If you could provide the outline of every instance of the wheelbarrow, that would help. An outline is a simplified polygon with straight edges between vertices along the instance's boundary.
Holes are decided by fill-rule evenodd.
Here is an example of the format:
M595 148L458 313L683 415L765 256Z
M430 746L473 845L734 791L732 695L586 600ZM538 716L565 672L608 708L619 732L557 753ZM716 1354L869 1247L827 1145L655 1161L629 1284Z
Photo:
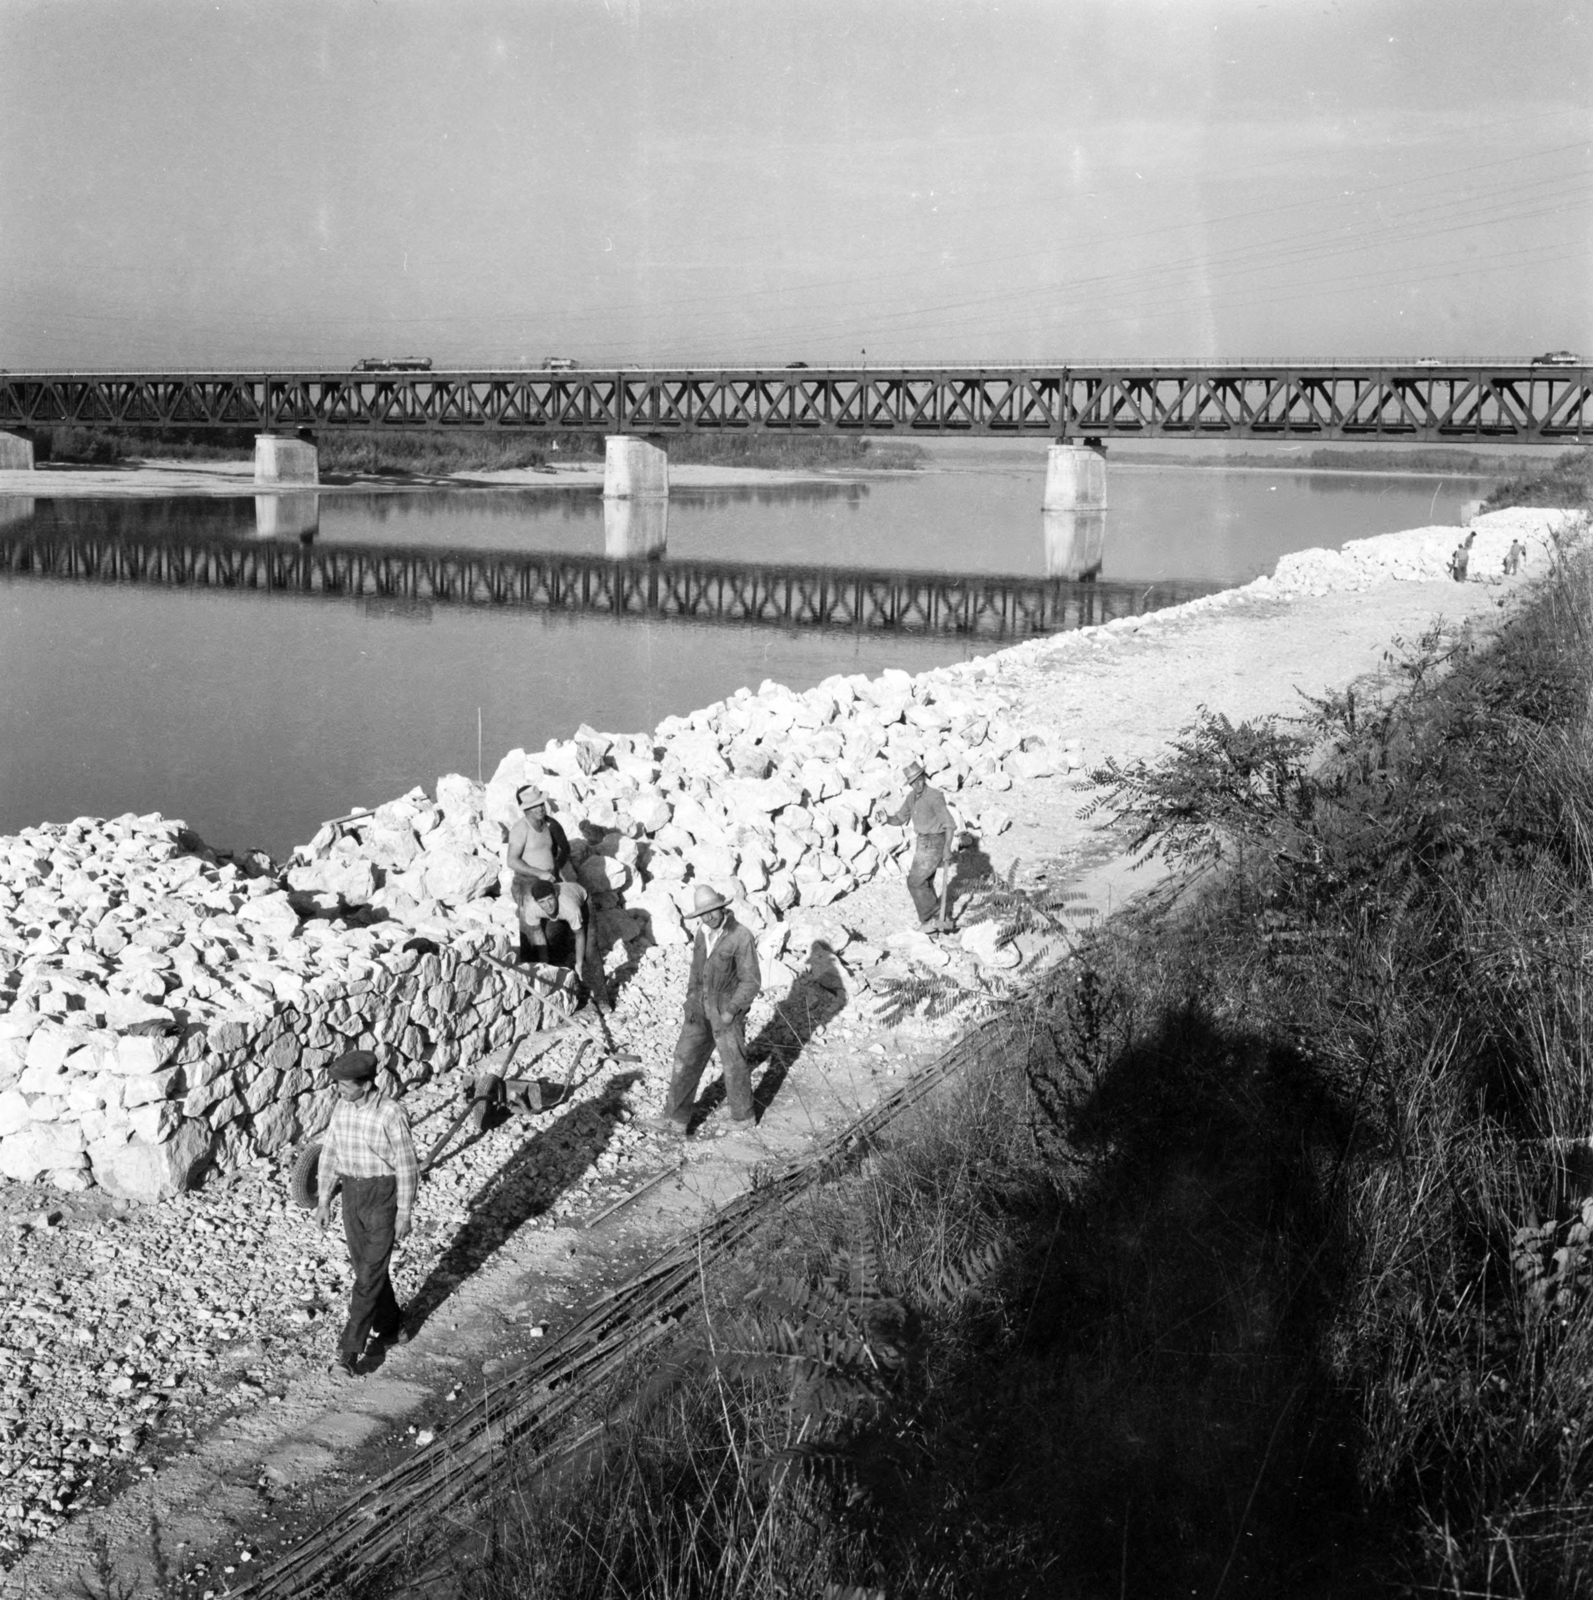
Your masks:
M514 1078L490 1069L477 1074L469 1091L466 1113L477 1131L482 1130L494 1109L507 1108L522 1116L538 1115L567 1101L572 1095L575 1075L584 1056L594 1041L589 1036L580 1040L563 1080L559 1083L546 1077ZM502 1064L509 1066L514 1063L511 1053Z
M465 1104L419 1165L419 1174L423 1179L437 1163L467 1118L478 1133L495 1107L508 1107L525 1116L534 1116L562 1104L573 1095L575 1074L593 1039L589 1036L579 1042L562 1083L541 1077L520 1079L489 1070L477 1074L465 1091ZM324 1140L317 1137L306 1144L296 1157L289 1181L293 1202L302 1210L315 1209L318 1203L319 1167ZM513 1052L505 1053L504 1065L513 1064ZM556 1038L545 1046L543 1054L557 1042Z

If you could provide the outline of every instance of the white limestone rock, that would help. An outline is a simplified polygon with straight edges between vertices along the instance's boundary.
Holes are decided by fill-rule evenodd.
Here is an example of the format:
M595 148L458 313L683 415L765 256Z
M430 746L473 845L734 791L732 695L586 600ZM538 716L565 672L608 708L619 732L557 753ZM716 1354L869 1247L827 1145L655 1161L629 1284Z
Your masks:
M118 1145L100 1144L93 1149L91 1170L96 1181L114 1197L150 1203L188 1190L210 1160L214 1141L210 1129L197 1119L182 1122L170 1139L157 1143L138 1138Z
M451 850L434 851L428 850L425 858L424 887L428 897L449 904L456 905L473 900L485 894L498 883L499 865L495 859Z
M35 1122L0 1139L0 1175L24 1183L36 1182L52 1170L79 1167L85 1163L85 1143L81 1129L71 1122Z

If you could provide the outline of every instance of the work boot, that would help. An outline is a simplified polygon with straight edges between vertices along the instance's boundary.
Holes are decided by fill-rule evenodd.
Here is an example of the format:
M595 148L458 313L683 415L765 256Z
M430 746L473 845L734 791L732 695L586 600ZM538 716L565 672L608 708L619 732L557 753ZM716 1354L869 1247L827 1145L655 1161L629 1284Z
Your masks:
M658 1114L644 1119L644 1126L653 1131L684 1139L689 1133L689 1120L662 1114Z

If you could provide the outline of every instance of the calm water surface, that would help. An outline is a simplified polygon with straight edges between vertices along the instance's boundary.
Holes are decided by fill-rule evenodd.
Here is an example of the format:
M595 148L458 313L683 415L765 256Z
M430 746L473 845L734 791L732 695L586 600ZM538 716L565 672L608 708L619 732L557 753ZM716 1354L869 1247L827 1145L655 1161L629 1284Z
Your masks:
M185 818L214 844L285 852L327 817L388 798L448 771L477 772L478 712L484 777L510 746L537 747L584 722L621 732L644 728L769 677L802 688L832 673L924 668L997 648L992 640L441 606L398 606L347 599L14 576L0 581L0 833L37 821L156 810ZM1013 450L897 477L754 491L675 491L667 512L666 559L1044 577L1049 567L1040 514L1044 453ZM1435 521L1453 522L1478 486L1466 481L1136 467L1113 461L1102 582L1239 582L1269 569L1284 552ZM272 506L274 532L289 539L308 517L318 551L341 544L557 552L595 557L643 551L618 549L597 490L322 493L314 504ZM261 527L253 500L51 501L0 504L0 541L59 523L116 539L254 543Z

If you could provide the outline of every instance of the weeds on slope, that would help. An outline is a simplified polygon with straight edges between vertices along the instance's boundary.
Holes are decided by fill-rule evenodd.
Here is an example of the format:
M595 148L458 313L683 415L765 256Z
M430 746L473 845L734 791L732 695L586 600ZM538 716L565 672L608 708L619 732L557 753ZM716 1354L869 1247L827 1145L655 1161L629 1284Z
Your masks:
M1593 1570L1593 1210L1586 1144L1593 1118L1593 759L1588 754L1590 573L1570 566L1488 644L1435 634L1400 660L1387 693L1326 699L1299 726L1234 727L1209 714L1165 764L1103 770L1101 796L1147 851L1170 851L1198 873L1170 908L1115 920L1028 1002L1027 1047L898 1128L854 1171L810 1193L739 1270L704 1278L700 1320L615 1424L589 1471L515 1484L496 1511L491 1553L460 1579L465 1594L499 1596L1263 1596L1407 1592L1530 1597L1586 1593Z
M1593 456L1584 448L1568 450L1545 465L1530 468L1501 481L1484 501L1484 510L1526 505L1560 507L1584 511L1593 510Z

